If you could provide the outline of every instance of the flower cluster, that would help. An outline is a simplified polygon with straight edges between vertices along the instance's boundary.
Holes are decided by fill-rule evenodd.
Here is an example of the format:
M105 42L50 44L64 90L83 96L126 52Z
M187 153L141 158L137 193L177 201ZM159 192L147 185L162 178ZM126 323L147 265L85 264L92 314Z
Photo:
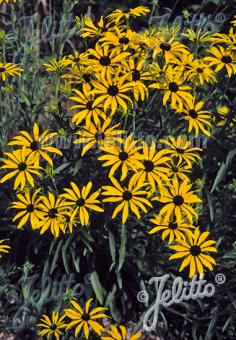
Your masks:
M82 307L77 301L71 300L71 304L70 308L65 309L62 316L59 315L59 312L53 311L51 318L44 314L40 320L40 322L37 326L41 328L41 331L39 331L39 335L43 336L47 336L47 339L54 339L59 340L63 333L63 331L69 331L70 329L74 329L74 334L76 338L82 333L84 335L85 339L89 339L90 334L94 333L101 336L101 340L126 340L128 333L126 327L122 326L119 327L120 329L113 325L110 326L110 329L106 329L102 323L102 319L109 318L105 313L107 309L102 307L91 308L91 304L94 299L89 299L86 303L84 309ZM141 338L142 333L137 333L128 338L131 340L137 340Z
M185 257L179 271L188 266L190 278L197 272L202 276L205 266L212 271L215 260L206 253L216 252L215 241L207 239L209 232L200 233L198 225L199 212L202 201L200 189L191 180L193 166L201 162L201 148L192 145L191 136L198 137L201 133L209 137L214 131L215 116L208 109L202 93L203 88L209 89L222 77L229 78L236 74L235 51L235 35L231 27L228 34L196 32L190 29L180 34L177 29L165 27L153 28L137 32L131 29L129 19L149 14L149 8L140 6L126 11L116 10L96 23L89 17L85 17L79 33L89 47L82 51L77 51L58 60L56 58L44 64L47 71L57 73L61 82L59 90L69 95L70 105L67 115L68 125L74 128L76 138L73 143L81 147L81 157L93 157L106 182L92 191L93 184L90 180L85 186L76 181L71 181L70 186L62 189L60 193L44 190L42 180L46 162L52 167L54 162L50 154L62 155L61 151L51 145L58 133L46 130L40 135L38 125L34 123L33 132L21 131L8 145L18 148L11 152L6 152L1 168L9 171L1 178L1 184L14 177L14 190L21 189L16 194L17 199L12 203L12 208L18 210L13 220L18 220L18 229L29 223L33 229L39 229L41 234L49 230L56 238L62 233L71 233L76 226L89 226L92 213L103 213L109 211L109 205L114 206L111 218L126 224L133 220L138 221L143 218L156 226L148 232L161 234L163 240L168 239L167 246L176 253L170 256L170 260ZM180 129L174 134L149 142L136 136L134 131L121 123L130 117L134 117L140 106L158 96L165 110L180 122ZM77 328L76 335L83 328L87 338L88 327L85 319ZM66 311L68 317L81 312L81 308L74 303L77 313ZM56 313L53 318L63 325L63 320ZM117 332L113 329L107 339ZM71 324L76 325L77 316ZM20 70L15 67L15 73ZM37 180L37 189L34 188Z

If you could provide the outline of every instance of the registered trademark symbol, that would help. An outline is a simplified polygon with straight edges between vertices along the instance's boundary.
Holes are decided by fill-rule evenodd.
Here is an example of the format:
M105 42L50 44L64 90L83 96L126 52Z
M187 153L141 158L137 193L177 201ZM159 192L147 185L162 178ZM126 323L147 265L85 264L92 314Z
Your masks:
M224 274L220 273L218 273L215 277L215 282L218 284L224 284L226 280L226 278Z

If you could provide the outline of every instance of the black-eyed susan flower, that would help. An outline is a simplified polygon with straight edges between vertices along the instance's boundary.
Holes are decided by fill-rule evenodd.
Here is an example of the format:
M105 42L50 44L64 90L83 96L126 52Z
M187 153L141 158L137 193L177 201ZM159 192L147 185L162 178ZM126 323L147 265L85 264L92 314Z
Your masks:
M94 102L95 106L101 104L105 112L111 111L112 116L120 105L123 110L125 114L128 110L128 102L132 108L133 106L133 102L127 94L127 92L131 91L136 84L127 80L128 74L124 76L118 77L114 75L109 72L107 72L105 77L98 76L98 79L92 81L94 88L91 92L92 94L98 95Z
M200 28L195 31L195 30L191 28L187 28L185 32L180 34L186 38L190 41L196 43L196 44L199 43L205 44L211 42L211 36L209 32L205 32Z
M79 219L75 212L75 208L71 208L69 207L64 213L65 220L64 222L65 230L69 230L70 233L72 233L74 228L77 228L79 223Z
M169 136L167 141L162 139L161 138L160 142L166 145L170 148L168 151L171 156L172 157L176 158L180 162L186 162L187 166L191 168L192 166L192 162L196 162L202 158L195 152L199 152L203 150L200 148L195 147L191 147L191 141L188 141L186 136L178 136L176 140L173 136Z
M84 187L80 190L78 186L73 182L69 183L71 184L72 189L64 188L65 193L60 196L66 199L66 205L73 206L74 206L74 209L73 216L79 216L80 222L83 226L87 226L89 223L89 210L93 210L99 212L103 212L104 210L101 206L101 202L97 199L100 195L100 191L99 190L91 194L90 194L92 187L92 182L90 181L87 185L83 186Z
M126 327L122 326L123 325L119 326L119 328L113 325L111 325L110 328L111 329L107 331L107 335L100 338L103 340L128 340L126 339L133 340L137 340L141 338L142 334L143 333L136 333L132 335L129 335L127 330Z
M9 245L5 244L5 241L7 241L6 239L2 239L1 241L0 239L0 259L2 256L1 252L2 253L9 253L9 251L11 248Z
M217 80L215 74L215 73L209 65L198 59L194 59L191 65L185 73L185 75L189 81L193 82L196 85L202 85L202 86L206 83L214 84Z
M67 56L68 61L70 61L70 65L73 69L76 66L82 66L87 63L88 59L88 54L87 52L81 53L77 51L74 52L74 53Z
M14 216L13 221L13 222L17 220L18 219L20 219L18 226L19 229L23 227L29 220L32 228L32 229L36 229L40 226L40 222L43 218L43 214L41 210L40 209L40 203L42 200L42 196L38 196L40 192L41 189L39 188L31 195L28 189L24 193L20 193L16 195L18 200L13 202L12 204L12 208L17 209L20 211Z
M51 72L59 73L64 71L67 67L71 65L71 60L68 60L66 56L62 57L64 58L58 60L55 58L49 59L48 62L43 64L44 67L45 65L46 71Z
M212 46L208 52L213 56L207 56L203 59L208 62L209 62L209 66L214 66L215 68L215 72L218 72L224 68L225 68L229 76L230 77L235 74L236 74L236 58L235 53L222 47L223 46L216 46L218 47Z
M60 197L55 197L53 193L49 192L47 196L42 196L42 201L40 204L40 208L43 214L43 219L40 225L40 235L44 234L49 228L54 237L58 237L61 230L64 234L65 232L65 218L64 214L66 210L66 204L63 198L64 197L58 196Z
M90 306L93 299L90 299L86 302L84 310L82 308L76 301L72 300L71 302L72 308L68 308L64 310L65 314L71 321L67 326L66 330L68 330L75 327L75 336L76 338L82 331L86 339L89 339L91 329L100 336L104 330L104 327L96 319L102 319L108 316L104 313L107 309L102 307L98 307L93 309L92 310Z
M171 75L170 71L166 77L166 79L165 83L159 83L161 82L150 84L150 88L162 89L164 93L163 100L163 105L166 105L168 100L172 101L171 102L171 106L174 107L178 106L180 110L181 109L182 109L184 103L187 102L191 101L193 96L190 92L191 88L189 85L185 85L184 82L183 78L181 73L172 73Z
M108 19L116 24L125 19L125 20L129 20L130 17L138 17L144 15L145 15L150 12L149 8L144 6L137 6L137 7L126 10L117 9L107 16Z
M142 165L141 161L144 157L138 152L141 148L141 146L137 146L139 140L133 140L133 134L130 134L122 143L118 144L109 145L105 145L100 147L101 150L106 153L106 154L99 157L98 160L106 162L103 163L103 167L111 167L109 174L109 177L112 177L117 170L121 167L121 176L120 181L124 180L127 176L129 170L138 171L136 170L144 168L143 163Z
M55 132L49 132L49 130L44 131L40 136L39 127L37 123L34 123L34 124L31 136L27 131L20 131L20 135L14 137L11 142L7 143L9 144L7 145L24 147L31 152L32 157L35 156L35 158L39 158L41 156L52 166L53 166L53 162L51 158L48 154L48 152L50 153L54 153L58 155L62 156L62 152L58 149L52 146L51 145L55 138L55 137L59 135Z
M188 54L188 49L186 46L179 42L174 40L174 36L167 40L164 36L157 35L159 36L153 38L151 41L150 48L154 49L153 50L153 52L152 56L154 60L157 56L163 56L166 64L176 59L176 57L180 57L184 54Z
M142 151L143 161L142 159L143 168L136 173L137 178L142 178L143 182L147 181L151 186L153 191L157 190L156 189L157 185L161 186L165 183L169 181L168 176L169 170L166 166L166 164L170 159L170 157L166 155L166 150L161 150L157 151L155 142L152 141L150 148L147 143L143 141L142 143L143 145Z
M108 118L104 121L98 120L96 124L94 124L91 122L82 127L75 134L80 137L74 141L74 144L84 145L81 155L83 156L89 150L95 146L99 146L110 147L117 143L122 143L123 139L120 137L125 131L117 128L121 125L119 123L115 125L111 125L111 120L112 119Z
M96 72L101 73L101 78L104 78L108 70L112 71L114 67L119 67L123 64L124 64L125 59L129 56L130 52L121 52L115 49L111 49L109 45L107 45L101 46L100 43L97 43L94 49L88 49L88 54L89 52L90 59L88 59L88 65L89 65L94 69L96 69Z
M109 202L114 203L119 202L113 213L112 219L116 218L117 214L122 211L122 222L124 225L129 216L130 211L136 215L139 220L141 218L139 210L140 209L147 214L147 206L152 208L152 204L148 201L146 197L149 193L143 188L147 185L141 179L137 180L133 175L127 187L123 186L113 177L110 178L113 186L103 186L104 192L103 190L102 195L109 197L103 199L103 202Z
M86 124L90 124L92 117L97 124L99 121L99 117L105 119L106 119L106 115L102 109L102 105L95 105L94 103L95 99L95 95L91 95L91 86L88 84L83 84L82 91L76 90L74 90L75 96L70 97L70 100L75 101L77 104L70 107L70 110L74 110L74 108L77 112L73 115L72 120L73 124L79 125L84 119L86 120Z
M93 22L93 21L90 17L86 17L84 23L83 27L80 31L81 34L80 34L82 38L87 38L87 37L91 38L96 37L103 37L106 32L111 31L111 32L115 29L115 25L106 18L103 16L101 16L101 17L97 23L97 24Z
M168 176L170 179L174 179L174 178L178 180L180 179L183 180L189 180L189 176L191 173L191 168L184 162L179 162L179 161L172 158L170 161L171 162L166 163L166 166L169 171L168 172Z
M188 124L188 132L190 132L194 131L194 132L197 137L201 131L205 135L209 136L211 135L212 121L212 114L207 110L203 110L204 102L201 101L197 102L195 97L192 102L186 103L184 105L181 111L177 109L177 112L179 112L184 115L184 120L186 120Z
M136 101L138 101L140 97L143 102L148 95L148 88L145 83L147 81L151 79L151 74L149 70L148 71L145 62L145 60L139 60L137 63L133 57L130 57L126 64L126 68L127 72L130 72L130 80L135 83L134 88L133 86L134 97Z
M9 173L2 177L0 183L3 183L15 176L14 187L15 191L19 186L22 191L26 184L30 184L33 188L35 185L34 180L32 175L41 176L39 170L43 169L38 165L38 162L35 162L35 157L29 149L24 148L22 149L16 150L11 153L8 152L4 153L9 159L3 158L2 161L5 164L0 167L0 169L5 169L9 170Z
M94 73L92 68L89 66L79 66L74 65L72 68L68 68L68 73L61 75L61 78L66 79L68 79L68 83L69 85L74 84L77 86L80 84L91 85L91 81L94 77ZM87 86L87 92L89 92L91 88L90 86Z
M42 336L46 336L47 340L56 339L56 340L60 340L62 335L63 335L63 331L66 327L67 325L64 320L65 319L65 315L64 315L60 317L59 313L53 310L51 318L45 314L44 313L40 319L40 322L36 325L43 330L38 331L38 335Z
M164 216L167 220L171 215L175 216L177 223L181 222L182 219L186 218L190 224L193 224L193 217L197 218L199 213L195 210L193 206L197 203L202 203L202 201L192 190L192 184L187 180L183 180L185 181L179 183L177 179L173 179L173 183L167 187L162 186L160 189L160 196L152 198L157 201L158 201L164 204L164 205L159 212L160 216Z
M9 63L4 63L0 62L0 80L2 77L2 79L5 83L7 76L9 76L20 75L20 72L23 72L23 69L19 67L19 64Z
M181 240L186 238L186 234L188 234L191 229L195 228L195 227L189 224L183 219L181 219L178 223L173 215L168 218L166 218L161 215L157 215L153 218L149 220L156 226L150 230L148 234L154 234L158 232L162 232L162 240L164 240L168 237L169 238L168 243L170 244L175 240L181 241Z
M102 44L103 45L107 45L111 46L113 45L117 50L117 52L125 51L132 47L135 43L137 39L137 34L136 32L129 29L125 31L121 30L117 27L116 26L114 32L106 32L103 37L99 40Z
M193 234L187 234L187 239L179 241L179 245L170 245L169 248L174 250L177 252L170 256L169 260L184 258L184 259L179 269L180 273L185 267L189 266L189 278L193 277L197 272L200 274L200 278L203 275L204 271L203 267L206 267L212 271L213 267L216 263L212 257L206 253L211 252L217 252L215 245L216 242L212 240L206 240L209 235L209 232L200 233L199 228L196 228Z

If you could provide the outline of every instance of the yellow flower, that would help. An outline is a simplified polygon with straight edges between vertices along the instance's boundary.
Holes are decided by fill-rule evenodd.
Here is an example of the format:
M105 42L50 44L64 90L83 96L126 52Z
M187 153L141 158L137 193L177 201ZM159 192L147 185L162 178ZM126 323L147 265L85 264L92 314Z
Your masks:
M67 56L69 63L70 61L70 65L73 69L76 65L77 66L79 67L84 65L88 60L88 54L87 52L83 53L81 53L77 51L75 51L74 54L71 54Z
M124 180L127 176L129 170L135 171L139 169L145 168L141 162L143 156L138 152L141 148L141 146L137 146L138 140L133 140L133 134L132 134L126 138L126 140L121 143L121 145L116 144L112 145L105 145L100 147L101 150L106 153L106 154L99 157L98 160L106 162L102 164L104 168L105 167L112 166L109 173L109 177L112 177L117 170L117 169L121 167L121 176L120 181Z
M69 85L73 84L77 84L75 85L78 86L78 84L85 84L87 87L89 89L86 91L90 91L90 86L88 86L86 85L91 85L91 81L94 77L93 76L93 69L89 66L79 66L79 67L74 65L73 68L69 68L69 73L63 74L61 77L61 78L66 79L68 79L68 83Z
M183 180L189 180L187 174L191 174L191 168L188 167L185 162L176 162L176 161L173 157L170 162L166 163L166 167L168 168L168 176L170 179L174 179L174 178L178 180L180 179Z
M65 230L67 230L68 229L71 234L73 230L73 229L77 227L79 223L79 219L77 215L76 217L75 209L72 208L64 212L65 222L64 220Z
M145 15L150 12L149 8L148 8L144 6L137 6L137 7L129 9L130 10L124 10L118 9L114 10L111 14L107 16L108 19L116 24L117 24L125 19L127 20L131 17L138 17L144 15Z
M54 336L56 340L60 340L60 339L62 335L62 330L68 325L64 322L65 316L66 315L59 317L59 313L55 311L53 311L51 319L47 316L48 315L43 314L40 320L40 323L36 326L42 328L42 330L37 334L41 336L46 336L47 339L53 339Z
M203 86L206 83L214 84L217 80L215 76L215 72L205 63L201 60L199 60L195 59L191 64L188 70L185 73L186 78L187 76L187 80L193 82L194 84Z
M113 186L103 186L104 192L103 190L102 195L106 196L110 196L108 198L104 198L102 202L120 202L113 212L112 219L114 219L121 210L123 210L122 215L122 221L123 225L127 220L129 215L129 210L135 214L139 220L140 216L139 208L147 214L147 208L144 206L146 205L152 208L152 204L143 196L147 196L148 192L144 190L145 183L141 179L137 180L133 176L130 181L127 188L126 187L122 187L114 177L111 177L111 179Z
M22 73L23 71L23 69L18 66L21 64L8 63L4 63L0 62L0 79L1 77L3 81L5 81L7 77L7 75L12 76L17 75L19 76L21 71Z
M209 62L209 66L215 66L215 72L218 72L224 68L226 68L226 70L229 76L230 77L235 74L236 74L236 60L235 53L229 50L225 49L221 46L217 46L219 47L213 47L207 51L213 55L214 56L207 56L203 59L208 62Z
M41 235L45 233L49 228L54 237L58 237L59 235L60 229L64 234L65 232L65 216L64 216L66 205L62 197L57 197L56 199L53 193L48 192L48 197L46 196L42 196L42 201L40 204L40 208L42 212L43 216L43 219L40 225L41 230L40 231Z
M41 176L38 170L42 169L35 160L35 158L29 149L24 148L22 149L16 150L11 153L3 153L9 158L1 160L5 163L0 168L1 169L8 169L11 171L1 179L0 183L3 183L13 177L16 177L14 183L14 190L16 190L20 185L21 191L28 182L34 188L34 180L31 174L35 174Z
M190 225L183 219L181 219L178 223L176 220L173 216L168 216L170 217L166 218L161 215L156 215L155 218L149 220L156 226L150 231L149 230L149 234L153 234L161 231L162 233L162 240L165 240L168 236L169 238L168 244L172 244L174 240L182 241L181 240L186 238L186 234L188 234L190 230L190 228L194 228L194 226Z
M60 196L66 199L66 205L72 206L76 207L74 209L73 216L74 216L78 215L80 219L82 226L87 226L89 223L89 210L93 210L98 212L102 212L105 210L104 209L100 207L101 203L98 199L97 199L100 194L100 191L97 191L91 194L90 193L90 192L92 188L92 183L91 181L80 190L77 185L73 182L70 183L72 188L73 189L64 188L65 193Z
M108 118L102 122L99 119L96 125L91 122L87 124L75 133L80 137L74 141L74 144L85 144L81 154L83 157L85 153L96 145L101 146L108 147L112 147L116 143L122 143L123 139L118 137L126 131L117 129L121 124L117 124L113 126L111 124L111 120L112 119Z
M202 149L200 148L195 147L191 147L191 141L188 141L186 136L178 136L176 140L171 136L169 136L167 141L162 139L161 138L160 142L170 147L172 149L168 150L168 151L171 156L172 157L176 157L179 162L180 163L184 161L190 169L192 166L192 161L197 162L197 160L201 160L201 157L195 152L202 151Z
M107 45L112 45L116 47L116 51L118 52L125 51L130 48L134 45L137 39L137 33L129 29L125 31L124 32L117 27L116 26L114 32L106 32L103 37L99 40L104 46Z
M211 36L209 36L209 32L207 32L203 33L201 28L200 28L196 31L190 28L187 28L185 32L181 34L183 36L189 40L195 43L199 43L199 42L203 44L210 42L211 42Z
M176 259L185 257L179 269L181 272L185 267L189 266L189 278L193 277L197 272L202 276L204 271L203 265L212 271L213 267L216 263L214 259L210 256L205 253L208 252L217 252L217 249L213 246L216 242L212 240L206 240L210 232L204 232L200 234L199 228L196 228L193 234L188 234L188 241L184 240L179 241L179 245L168 246L169 248L174 250L177 252L170 256L169 260Z
M73 124L79 125L85 118L86 120L86 125L90 124L92 117L97 124L99 121L99 117L106 119L106 116L103 111L102 108L101 103L100 105L96 105L94 104L95 98L95 96L91 94L91 89L90 85L86 84L83 84L82 91L76 90L74 90L75 96L70 97L70 100L77 102L78 104L74 105L70 107L70 110L77 109L75 110L79 109L79 111L74 114L72 120Z
M161 89L164 90L163 103L163 105L167 105L166 104L169 99L171 102L171 106L174 107L178 106L180 110L181 109L183 108L183 104L192 100L192 95L188 92L187 91L191 90L191 87L183 84L183 78L181 74L174 73L170 74L170 72L166 78L166 79L165 83L155 83L150 85L150 89L151 88Z
M96 72L101 73L101 78L104 78L108 70L113 71L114 68L123 65L125 60L130 53L126 52L121 52L116 49L111 49L109 45L101 46L98 42L95 47L95 49L88 49L88 52L90 56L90 59L88 59L87 64L90 66L94 69L96 69Z
M72 320L67 326L66 330L76 326L75 331L75 337L77 337L82 330L86 339L89 339L90 329L90 328L94 331L99 335L101 335L104 330L104 328L101 324L96 321L96 319L99 319L107 317L107 315L103 313L108 309L102 307L98 307L93 309L90 309L91 301L92 303L93 299L91 299L86 302L84 311L82 308L76 301L72 300L71 302L72 308L65 309L64 311L66 316Z
M142 334L143 333L136 333L128 337L128 333L126 328L123 326L119 326L119 329L116 327L112 325L109 327L112 329L107 331L107 335L100 338L103 340L128 340L126 339L133 340L137 340L141 338Z
M128 111L128 106L126 102L130 103L131 107L133 106L133 102L130 98L126 93L132 90L136 83L127 81L128 74L125 76L118 77L114 75L107 71L106 77L100 77L100 79L92 81L94 88L91 92L91 94L95 94L99 96L94 102L94 107L102 103L104 111L106 112L110 109L112 116L116 111L118 106L120 105L122 109L123 109L125 113Z
M142 152L143 158L142 162L144 167L134 175L143 180L143 182L147 181L151 186L153 191L157 190L156 189L156 184L162 187L163 182L169 182L168 176L169 170L166 166L166 164L170 159L170 157L166 156L166 150L162 150L158 151L156 150L156 146L154 142L151 143L150 147L148 147L147 143L143 141L143 147Z
M197 203L201 203L203 201L199 197L195 195L193 191L191 191L193 185L187 180L182 181L184 182L179 183L177 179L173 179L173 183L168 187L164 187L160 188L160 196L152 198L154 201L158 201L164 204L159 213L161 217L163 214L167 220L171 215L175 215L177 223L180 223L182 219L186 217L191 225L193 222L193 217L197 218L198 216L197 212L194 210L193 205Z
M137 63L133 57L130 57L126 65L127 72L131 73L130 74L130 80L135 84L133 88L134 96L135 100L138 101L140 97L143 102L148 95L148 87L143 83L151 79L151 73L146 69L145 60L139 60Z
M32 229L36 229L39 228L41 220L43 219L43 214L41 210L40 209L40 203L42 200L42 196L38 197L37 197L41 189L39 188L34 192L32 196L30 194L29 190L27 190L23 193L18 194L17 197L18 201L14 201L12 204L12 208L20 210L21 211L17 213L13 219L13 222L20 218L20 222L18 223L18 227L19 229L23 227L27 222L29 219L31 224Z
M163 37L158 36L153 38L149 47L153 49L153 53L152 56L154 60L157 56L164 56L165 62L167 64L172 61L176 59L176 57L180 57L184 54L188 54L188 48L184 45L174 40L174 37L173 37L169 39L168 40Z
M211 36L212 38L212 45L221 44L225 44L227 49L227 50L236 52L236 34L234 33L234 29L235 28L231 27L228 34L219 33L215 33Z
M0 239L0 259L2 256L1 252L2 253L9 253L9 251L11 248L11 247L3 243L7 240L6 239L2 239L1 241Z
M53 138L59 135L55 132L50 133L49 130L44 131L40 136L39 131L39 127L37 123L34 123L33 130L31 135L26 131L20 131L20 135L19 136L15 136L12 141L8 143L8 145L26 147L26 150L29 150L31 153L31 155L38 159L41 155L51 166L53 166L53 162L51 158L47 153L47 152L54 153L58 155L62 156L62 152L58 149L54 147L52 147L50 143L49 145L49 140L55 139Z
M46 67L46 71L50 72L54 72L59 73L63 71L71 64L71 60L68 60L66 56L65 55L62 59L58 60L55 58L50 59L48 62L42 65Z
M204 104L205 103L201 101L199 102L195 102L196 98L193 98L193 101L190 102L185 104L181 111L177 109L177 112L181 112L180 113L185 115L184 118L188 123L188 132L190 132L194 130L196 136L198 136L200 131L206 135L210 137L211 133L209 130L212 126L211 122L212 120L212 115L209 111L205 110L202 110Z
M230 111L229 107L225 105L221 106L218 106L217 108L217 112L222 115L227 115Z
M94 23L91 18L87 17L85 18L84 27L80 30L81 34L81 37L84 38L90 37L91 38L95 37L99 37L103 36L106 32L111 31L113 31L115 27L113 23L108 21L106 17L105 19L102 15L99 21L98 20L97 27Z

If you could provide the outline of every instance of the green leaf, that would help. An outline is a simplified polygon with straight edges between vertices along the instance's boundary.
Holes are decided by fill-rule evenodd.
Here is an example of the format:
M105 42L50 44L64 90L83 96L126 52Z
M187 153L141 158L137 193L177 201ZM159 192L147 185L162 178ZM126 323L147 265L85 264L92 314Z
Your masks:
M114 234L109 230L109 244L110 252L112 259L112 263L110 267L109 271L111 271L115 265L116 261L116 247Z
M96 271L93 271L91 275L91 283L95 294L97 298L97 299L101 305L103 305L104 299L104 290L100 282L98 275Z
M122 224L121 231L121 244L119 252L119 260L118 271L120 271L124 263L125 258L126 254L126 244L127 238L126 233L126 229L124 224Z
M60 240L58 243L56 250L54 254L53 260L51 266L50 271L50 275L52 274L56 266L56 265L59 255L60 250L63 243L63 240Z

